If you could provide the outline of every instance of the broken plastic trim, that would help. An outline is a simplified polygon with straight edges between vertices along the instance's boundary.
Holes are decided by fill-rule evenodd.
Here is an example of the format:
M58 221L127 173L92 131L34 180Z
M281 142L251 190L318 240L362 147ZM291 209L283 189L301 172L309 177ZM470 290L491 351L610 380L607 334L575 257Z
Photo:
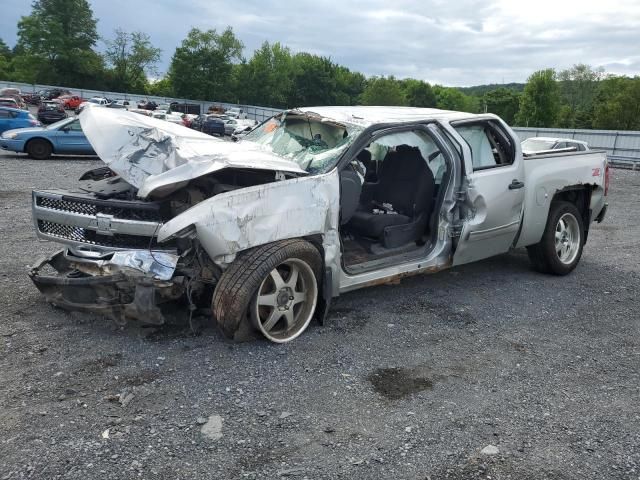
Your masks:
M138 320L143 323L157 325L165 323L165 319L157 304L178 298L184 293L184 287L181 282L160 280L153 278L153 274L127 273L123 270L111 271L105 268L107 260L76 259L65 250L60 250L50 257L40 259L30 268L29 275L34 284L50 303L65 310L96 313L112 318L117 324L124 324L128 319ZM134 256L124 257L128 261L137 258ZM167 261L171 259L162 258Z

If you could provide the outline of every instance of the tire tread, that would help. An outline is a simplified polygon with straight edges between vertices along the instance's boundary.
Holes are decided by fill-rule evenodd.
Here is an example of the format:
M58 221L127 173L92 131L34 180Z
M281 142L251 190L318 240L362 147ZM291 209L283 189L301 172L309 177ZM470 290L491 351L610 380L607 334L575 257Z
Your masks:
M321 260L318 250L308 241L301 239L289 239L260 246L239 254L235 261L224 271L215 289L212 301L212 309L214 317L225 336L235 340L244 340L250 328L242 324L247 322L247 308L252 297L266 275L279 264L294 255L307 260L318 278L320 272Z

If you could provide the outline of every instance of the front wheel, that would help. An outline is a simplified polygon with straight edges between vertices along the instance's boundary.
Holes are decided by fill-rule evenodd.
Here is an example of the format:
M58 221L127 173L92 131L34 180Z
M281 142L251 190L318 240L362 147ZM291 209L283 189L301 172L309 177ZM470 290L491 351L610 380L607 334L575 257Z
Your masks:
M274 343L284 343L293 340L304 332L312 320L318 301L318 283L322 262L318 249L305 240L293 239L273 243L258 247L240 255L222 275L213 295L212 308L216 320L223 333L229 338L236 340L244 340L251 337L252 332L258 332Z
M29 156L37 160L42 160L47 159L51 156L52 152L52 146L48 141L40 139L34 139L29 142L26 147L26 150Z
M582 217L574 204L567 202L554 202L551 206L546 226L541 241L537 244L527 248L529 257L534 268L540 272L558 275L565 275L573 271L581 259L584 243L584 227Z

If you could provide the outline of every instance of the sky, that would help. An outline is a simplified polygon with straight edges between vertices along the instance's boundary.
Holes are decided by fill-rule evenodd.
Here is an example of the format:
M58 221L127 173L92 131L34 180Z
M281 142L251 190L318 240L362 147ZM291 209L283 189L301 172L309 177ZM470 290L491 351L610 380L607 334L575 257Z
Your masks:
M411 77L449 86L467 86L492 83L524 82L534 70L551 67L562 70L580 62L603 67L612 74L640 75L640 0L455 0L370 0L366 1L344 0L245 0L232 2L223 0L90 0L102 39L112 38L114 28L147 33L155 45L163 50L159 72L166 71L173 53L191 27L222 30L229 24L245 46L244 56L248 58L264 41L280 42L295 51L305 51L329 57L335 62L368 75L393 75L400 78ZM18 19L30 12L31 0L0 0L2 13L0 17L0 37L11 46L15 43ZM104 49L104 43L100 42L97 49Z

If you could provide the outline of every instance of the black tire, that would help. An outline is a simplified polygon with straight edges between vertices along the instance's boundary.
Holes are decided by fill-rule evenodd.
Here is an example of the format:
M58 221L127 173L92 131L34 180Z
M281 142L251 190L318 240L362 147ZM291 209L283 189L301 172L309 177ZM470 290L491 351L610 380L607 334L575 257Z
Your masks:
M38 160L42 160L50 158L53 150L51 143L45 140L41 139L35 139L28 142L26 146L26 151L31 158Z
M301 239L292 239L267 244L241 253L222 275L215 289L212 301L212 307L213 315L218 325L225 336L236 341L244 341L255 338L258 334L258 330L251 320L250 306L264 280L272 270L290 259L300 260L306 263L314 273L316 282L320 284L319 279L322 266L322 260L318 249L308 242Z
M566 275L575 269L580 260L583 251L584 243L584 226L582 217L579 211L575 205L569 202L559 201L551 204L546 226L541 240L538 244L527 247L528 256L534 269L542 273L546 273L560 276ZM574 238L575 245L569 257L564 262L561 258L556 245L556 232L561 218L575 223L575 234L580 238Z

